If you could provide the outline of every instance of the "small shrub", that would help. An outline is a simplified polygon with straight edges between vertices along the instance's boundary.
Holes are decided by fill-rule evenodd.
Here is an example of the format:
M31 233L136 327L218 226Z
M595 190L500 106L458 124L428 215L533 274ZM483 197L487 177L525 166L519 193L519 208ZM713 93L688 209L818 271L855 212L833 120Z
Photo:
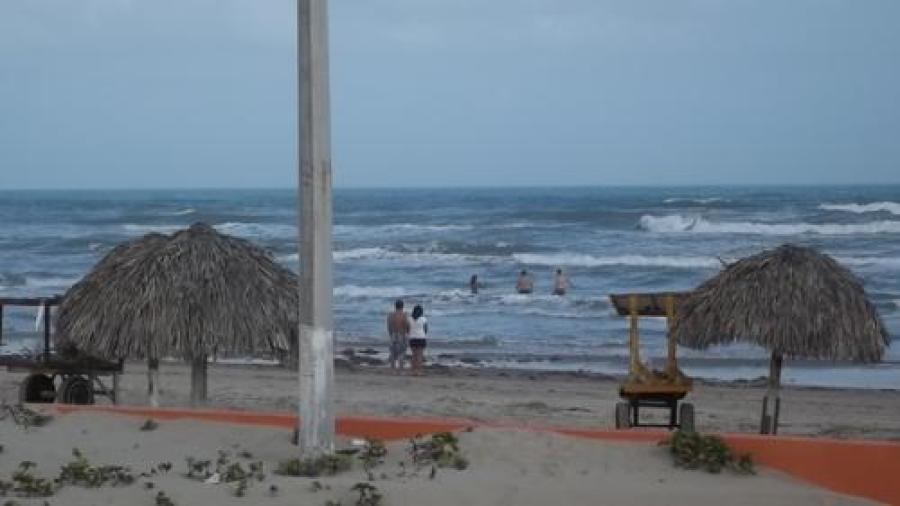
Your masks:
M159 426L158 422L157 422L152 419L147 419L140 428L139 430L142 431L152 431L156 430Z
M422 466L433 464L439 467L451 467L458 470L468 469L469 462L461 453L457 436L449 432L440 432L432 435L430 439L424 441L420 436L410 440L410 454L415 465Z
M275 472L281 475L305 477L309 477L332 476L351 469L352 467L352 461L350 457L346 455L336 454L327 454L315 458L295 459L281 462Z
M355 504L357 506L380 506L383 497L377 487L368 483L360 482L354 485L351 489L359 494Z
M724 468L740 474L754 474L752 457L748 454L735 456L725 442L717 436L707 435L679 430L675 432L672 438L663 444L669 445L675 466L690 469L703 469L711 473L719 473Z

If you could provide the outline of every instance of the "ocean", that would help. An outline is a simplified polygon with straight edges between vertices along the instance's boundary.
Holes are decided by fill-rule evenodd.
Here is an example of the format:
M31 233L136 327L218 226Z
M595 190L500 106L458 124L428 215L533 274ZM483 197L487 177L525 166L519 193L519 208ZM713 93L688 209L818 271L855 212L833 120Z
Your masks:
M431 327L428 356L444 364L623 373L627 367L627 320L615 315L606 295L616 292L690 289L717 272L721 260L729 261L787 242L812 246L827 252L854 271L863 281L893 337L900 336L900 186L821 187L630 187L445 189L337 189L334 198L335 308L337 347L385 348L385 314L396 298L423 305ZM155 191L0 191L0 296L62 294L116 244L149 232L170 232L201 220L224 232L249 239L270 250L277 259L293 269L298 268L295 190L159 190ZM865 366L827 362L787 362L783 377L788 384L900 389L900 341L889 349L884 364ZM692 376L721 379L754 378L767 374L766 352L746 344L702 351L679 349L683 369ZM8 352L34 346L34 311L5 309L3 350ZM665 323L660 318L641 321L643 355L658 367L663 362ZM528 269L537 281L534 295L517 295L513 289L518 270ZM554 269L565 269L573 285L565 298L550 295ZM467 282L473 273L485 284L477 296L470 295Z

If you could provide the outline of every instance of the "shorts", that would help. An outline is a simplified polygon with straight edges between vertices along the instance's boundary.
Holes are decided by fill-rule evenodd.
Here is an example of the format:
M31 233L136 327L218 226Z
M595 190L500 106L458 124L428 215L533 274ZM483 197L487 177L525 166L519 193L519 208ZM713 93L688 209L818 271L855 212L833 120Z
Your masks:
M407 347L407 341L405 337L401 336L392 336L390 345L389 350L389 360L393 361L401 359L405 356Z
M426 348L426 338L410 338L409 341L409 345L411 349L422 349Z

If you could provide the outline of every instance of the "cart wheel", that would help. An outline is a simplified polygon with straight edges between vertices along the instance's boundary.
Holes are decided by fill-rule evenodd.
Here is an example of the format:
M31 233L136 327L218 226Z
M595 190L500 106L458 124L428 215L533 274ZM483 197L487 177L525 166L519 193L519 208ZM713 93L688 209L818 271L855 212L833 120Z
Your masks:
M629 403L625 402L617 402L615 410L615 427L618 429L626 429L631 427L631 408Z
M679 429L686 432L695 432L695 423L694 408L691 403L681 403L679 410Z
M19 394L19 401L22 403L49 403L54 401L56 395L54 383L51 377L44 374L31 374L24 379L20 385Z
M60 388L59 402L69 404L94 404L94 392L91 382L87 379L81 376L69 376L63 382Z

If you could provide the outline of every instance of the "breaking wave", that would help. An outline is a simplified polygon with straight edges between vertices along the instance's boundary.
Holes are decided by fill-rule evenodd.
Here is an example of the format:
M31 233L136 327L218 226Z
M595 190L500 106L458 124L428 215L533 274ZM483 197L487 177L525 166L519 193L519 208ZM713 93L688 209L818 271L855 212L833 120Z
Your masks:
M410 292L401 287L397 286L383 286L377 287L369 286L347 285L343 285L334 288L333 293L335 297L356 298L398 298L406 295Z
M900 203L887 201L864 204L853 203L845 204L838 204L828 203L819 205L819 209L833 211L844 211L859 214L883 211L896 215L900 215Z
M695 256L651 256L635 255L595 256L586 254L568 253L544 254L534 254L518 253L513 255L514 260L520 263L532 265L593 267L608 266L670 267L677 268L707 268L720 266L720 262L715 257Z
M793 223L725 222L710 221L698 216L688 216L676 214L660 216L645 215L640 218L638 227L649 232L672 233L682 232L701 233L775 235L795 235L808 234L831 235L881 234L900 234L900 221L886 220L855 224L837 224L833 223L815 224L802 222Z
M685 198L678 197L674 198L667 198L662 202L666 204L685 203L691 203L695 204L706 205L719 202L729 202L729 200L721 197L695 198Z

